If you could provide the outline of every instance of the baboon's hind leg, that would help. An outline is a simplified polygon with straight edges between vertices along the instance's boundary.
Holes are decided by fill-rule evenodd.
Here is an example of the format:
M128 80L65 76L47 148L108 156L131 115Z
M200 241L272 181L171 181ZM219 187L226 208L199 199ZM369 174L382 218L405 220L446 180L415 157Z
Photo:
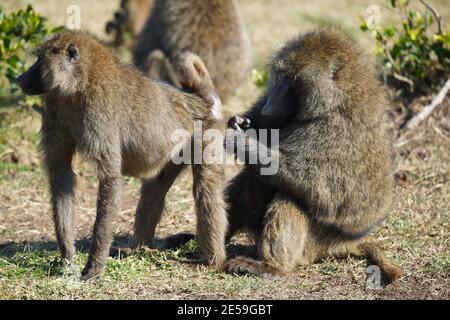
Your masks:
M157 49L157 50L152 51L147 60L147 72L148 76L152 78L161 80L177 87L181 87L178 75L173 68L172 65L167 57L162 51Z
M306 245L307 235L307 221L302 211L289 199L278 194L272 201L266 213L263 230L259 238L258 245L258 256L259 260L252 259L248 257L241 256L228 260L224 265L224 271L233 274L240 275L247 274L265 277L282 276L289 272L298 264L302 263L306 263L310 260L304 257L304 250Z
M168 191L176 178L180 173L184 167L184 165L176 165L170 161L159 175L155 178L144 181L141 188L141 195L137 209L135 223L134 227L137 246L152 246L154 241L156 227L162 216L164 210L165 198Z
M225 247L225 236L227 229L226 205L224 200L223 179L223 167L219 164L204 164L193 164L192 166L194 181L193 191L197 218L197 229L196 233L197 239L200 249L210 265L217 267L222 265L226 258Z

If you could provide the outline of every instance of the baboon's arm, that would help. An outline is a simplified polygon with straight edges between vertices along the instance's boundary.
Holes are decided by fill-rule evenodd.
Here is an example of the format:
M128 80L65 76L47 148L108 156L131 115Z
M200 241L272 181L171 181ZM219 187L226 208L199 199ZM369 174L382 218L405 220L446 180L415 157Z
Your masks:
M318 165L315 159L311 159L305 156L306 152L303 150L304 146L296 140L280 141L279 147L268 150L264 145L259 143L252 138L246 140L246 158L249 159L259 159L260 155L268 155L269 158L264 161L256 161L256 163L250 163L246 162L246 165L255 171L257 177L272 186L291 194L295 199L300 195L309 195L313 192L311 180L311 174L313 174L309 168L316 168ZM269 172L267 168L272 168ZM266 170L264 175L262 170Z
M72 140L61 132L55 129L51 123L49 123L49 118L53 116L47 112L44 115L42 131L42 136L41 147L43 151L44 159L44 165L48 176L50 187L52 208L56 234L62 257L64 264L73 262L75 252L74 241L74 214L73 210L74 202L75 175L72 169L72 160L74 153L74 145Z

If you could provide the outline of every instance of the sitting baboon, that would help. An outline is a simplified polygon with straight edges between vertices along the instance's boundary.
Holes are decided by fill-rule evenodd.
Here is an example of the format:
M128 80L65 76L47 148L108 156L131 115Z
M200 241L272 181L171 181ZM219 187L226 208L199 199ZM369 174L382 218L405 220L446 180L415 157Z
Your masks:
M135 63L142 71L147 73L152 77L158 78L178 86L176 76L173 76L172 66L177 65L181 54L187 50L197 54L204 62L211 75L214 84L223 103L231 96L248 73L251 65L251 50L250 41L236 0L211 0L207 1L197 0L156 0L151 15L139 37L134 52Z
M201 121L205 129L215 126L220 114L221 103L215 91L207 70L200 59L192 53L186 53L181 57L180 74L183 90L147 78L134 68L120 64L103 45L84 32L65 31L52 37L36 50L37 62L17 80L25 93L32 95L43 94L47 103L43 118L41 146L44 154L44 162L49 179L56 233L64 263L71 264L75 256L73 211L75 176L72 170L72 159L76 151L94 165L99 179L98 203L93 239L87 264L83 272L83 280L100 274L104 267L112 239L112 225L114 217L120 210L123 174L143 179L142 196L139 206L136 226L139 244L151 244L160 215L154 216L152 209L160 205L158 191L164 194L171 183L163 184L158 182L164 168L174 180L184 165L171 162L171 153L181 149L171 137L175 129L184 129L192 134L194 120ZM194 195L197 212L197 233L200 249L212 265L219 266L225 259L224 241L227 224L223 197L222 172L221 165L203 164L192 164L194 180ZM147 198L154 197L154 204Z
M113 34L114 38L112 44L115 46L119 46L124 45L125 39L125 33L129 33L133 39L136 39L142 30L151 12L155 0L121 0L120 9L115 12L113 20L107 22L106 29L107 34Z
M379 266L388 279L396 281L402 274L402 270L389 262L375 245L363 239L384 220L389 209L391 190L390 148L386 131L387 122L385 111L389 103L384 94L384 90L358 47L343 33L330 29L322 29L298 36L283 47L270 63L270 83L268 91L244 117L236 116L230 119L229 126L237 137L243 137L247 129L279 129L279 147L270 149L271 161L278 161L278 171L273 175L261 175L260 169L268 165L258 161L246 164L244 171L235 178L226 192L230 206L228 240L238 231L244 229L256 238L258 260L240 256L225 262L224 270L233 274L284 275L298 265L308 265L327 257L345 257L350 254L369 258ZM249 138L247 133L245 151L242 160L256 152L257 138ZM235 139L235 135L228 135L227 139Z

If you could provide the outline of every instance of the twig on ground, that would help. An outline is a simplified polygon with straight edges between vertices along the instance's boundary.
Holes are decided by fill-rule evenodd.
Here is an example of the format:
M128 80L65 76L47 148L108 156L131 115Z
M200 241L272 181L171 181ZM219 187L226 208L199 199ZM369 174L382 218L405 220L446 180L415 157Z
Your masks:
M450 77L446 82L444 86L433 100L431 104L423 108L423 110L418 114L407 122L405 126L407 129L411 129L415 127L429 116L434 110L434 109L442 103L447 95L447 94L450 89Z

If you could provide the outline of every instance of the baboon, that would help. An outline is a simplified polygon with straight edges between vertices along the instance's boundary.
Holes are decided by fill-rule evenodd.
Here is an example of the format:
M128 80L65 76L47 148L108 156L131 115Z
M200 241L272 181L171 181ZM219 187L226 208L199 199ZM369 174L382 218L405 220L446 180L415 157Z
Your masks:
M120 9L115 12L113 20L107 22L106 29L107 34L114 34L113 46L119 46L123 45L125 41L124 36L128 31L134 39L138 37L151 13L154 2L154 0L121 0Z
M211 75L212 79L221 99L225 103L229 97L233 94L250 69L251 61L251 50L250 41L236 0L212 0L208 1L196 0L156 0L151 15L139 37L134 52L135 63L143 72L147 73L152 77L159 78L172 84L178 85L171 66L177 65L180 55L187 50L197 54L204 62Z
M49 179L56 233L64 263L70 265L74 257L74 215L73 211L75 176L72 170L72 159L76 151L94 165L99 179L97 210L93 239L87 263L82 274L83 280L99 275L103 269L108 255L112 239L112 225L114 217L120 210L123 174L143 179L142 195L137 212L136 231L138 244L151 243L160 215L154 217L152 205L160 206L158 191L170 187L170 183L159 183L163 169L174 179L184 166L174 164L171 160L171 151L176 151L178 144L170 138L175 129L184 129L193 132L193 120L200 120L206 129L215 126L220 115L221 104L207 71L200 58L191 53L185 53L180 60L180 77L183 90L147 78L134 68L122 65L95 38L84 32L64 31L51 38L35 51L38 60L29 70L17 79L25 94L35 95L44 94L47 105L43 117L41 146L43 151L45 166ZM197 212L197 234L199 245L208 262L215 267L221 265L225 258L224 242L227 223L223 192L221 165L192 164L194 180L194 195ZM154 204L149 197L155 198Z
M279 160L279 169L275 175L260 175L260 168L265 167L259 160L254 164L246 163L245 169L232 181L226 192L229 204L229 229L227 235L228 240L239 230L245 230L256 238L258 260L239 256L225 262L224 271L235 274L251 274L263 276L283 276L298 265L309 265L327 257L345 257L351 255L367 257L377 264L388 279L393 281L402 276L402 270L387 260L380 249L374 244L364 239L370 231L385 219L389 206L391 190L390 148L386 131L387 121L385 114L388 102L373 70L369 67L361 49L344 33L329 28L325 28L301 35L286 44L275 56L270 64L270 76L268 93L262 97L250 111L243 116L234 116L229 121L229 128L234 129L234 135L228 135L227 140L246 136L245 156L249 156L258 138L249 139L245 133L249 128L260 129L279 129L279 147L271 149L271 159Z

